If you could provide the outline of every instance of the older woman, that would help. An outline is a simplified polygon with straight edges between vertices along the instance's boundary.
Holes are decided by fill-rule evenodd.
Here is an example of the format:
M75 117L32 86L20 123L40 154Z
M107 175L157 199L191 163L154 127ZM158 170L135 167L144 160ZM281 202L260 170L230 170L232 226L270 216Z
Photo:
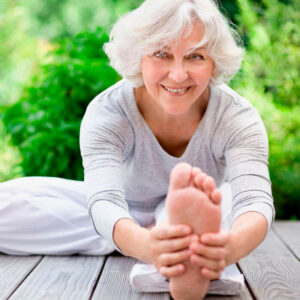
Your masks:
M233 38L235 34L212 0L146 0L142 5L119 20L112 30L110 42L104 46L114 68L125 78L99 95L89 104L81 125L80 143L85 175L84 183L67 181L63 179L25 178L3 183L0 191L12 198L12 189L18 184L22 186L18 197L3 206L7 211L17 201L26 202L29 212L28 203L50 215L73 225L62 229L49 222L41 231L41 236L34 238L23 247L21 242L13 243L13 229L18 225L8 226L8 217L5 224L10 231L0 232L0 250L9 253L49 253L62 254L75 253L104 254L116 249L124 254L154 265L160 273L170 279L170 291L174 299L202 299L207 292L210 280L218 278L225 267L236 262L259 245L266 235L274 217L274 210L268 171L268 144L265 128L257 112L250 103L224 84L224 80L230 80L240 68L242 51ZM232 210L230 216L231 228L227 231L221 229L221 208L222 194L218 188L223 183L225 176L232 189ZM46 201L32 200L34 194L43 195L42 188L52 197ZM88 198L88 209L94 228L85 209L85 198ZM39 215L35 214L35 224L39 223ZM54 234L59 231L59 240ZM47 242L50 235L52 243ZM29 225L29 232L34 231Z

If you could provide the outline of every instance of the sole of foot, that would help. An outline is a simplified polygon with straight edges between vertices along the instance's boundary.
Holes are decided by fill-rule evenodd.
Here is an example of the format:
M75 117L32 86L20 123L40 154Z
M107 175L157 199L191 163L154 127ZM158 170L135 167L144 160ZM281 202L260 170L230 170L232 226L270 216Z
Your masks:
M221 209L220 205L221 199L219 192L215 187L214 180L199 169L195 168L186 163L180 163L174 167L171 173L168 194L166 204L168 215L168 222L171 224L188 224L196 234L200 235L206 232L219 232L221 221ZM193 265L188 261L184 263L185 267L185 273L176 277L170 278L170 292L174 300L196 300L203 299L207 292L210 282L202 276L200 268Z

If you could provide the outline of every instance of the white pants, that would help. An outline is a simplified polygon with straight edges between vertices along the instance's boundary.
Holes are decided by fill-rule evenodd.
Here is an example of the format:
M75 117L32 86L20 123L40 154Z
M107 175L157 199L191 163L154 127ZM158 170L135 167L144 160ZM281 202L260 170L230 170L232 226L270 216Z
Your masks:
M24 177L0 183L0 252L16 255L41 254L50 255L68 255L76 253L88 255L104 255L114 251L114 247L107 241L99 236L94 229L91 218L88 214L87 203L83 182L52 177ZM231 205L231 192L229 184L225 184L220 188L223 196L222 205L222 227L229 230L231 223L230 217ZM157 207L155 214L156 223L160 223L166 219L167 215L164 202Z

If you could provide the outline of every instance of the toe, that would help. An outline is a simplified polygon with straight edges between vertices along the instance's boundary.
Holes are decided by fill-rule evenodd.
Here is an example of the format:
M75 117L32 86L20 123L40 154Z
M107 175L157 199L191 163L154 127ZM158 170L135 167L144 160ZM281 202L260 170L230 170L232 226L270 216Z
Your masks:
M201 171L201 172L198 173L194 178L194 183L197 188L203 191L204 191L203 183L205 179L207 176L206 174Z
M215 182L215 181L211 176L207 176L204 180L203 183L203 187L204 191L207 195L207 196L211 197L211 194L216 187Z
M220 191L218 190L220 189L215 189L211 194L211 198L214 204L215 203L217 205L219 205L220 204L222 199L222 195Z
M172 189L180 189L184 188L188 186L190 182L192 174L192 166L187 163L179 163L172 169L170 177L170 184L169 188Z
M192 178L191 178L189 186L192 186L197 187L197 185L195 180L198 174L202 173L202 170L198 167L193 167L192 170Z
M194 178L200 173L203 171L201 169L197 167L193 167L192 170L192 174Z
M214 177L209 176L201 171L196 175L194 179L194 186L201 190L211 199L214 204L220 204L222 197L221 193L216 187L215 180L212 178Z

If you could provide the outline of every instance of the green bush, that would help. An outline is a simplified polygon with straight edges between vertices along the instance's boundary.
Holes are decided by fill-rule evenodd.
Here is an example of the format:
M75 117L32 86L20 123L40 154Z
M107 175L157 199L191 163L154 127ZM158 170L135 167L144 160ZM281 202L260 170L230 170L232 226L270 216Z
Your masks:
M120 78L117 74L108 64L105 54L102 49L102 44L109 39L101 28L92 33L83 33L72 39L65 40L54 50L48 56L48 63L43 65L37 73L31 83L25 88L20 100L4 113L4 121L7 133L11 135L12 143L18 146L23 159L21 164L24 176L36 175L61 177L79 180L83 178L83 171L79 147L79 130L82 117L88 104L94 96L116 82Z
M300 88L300 2L296 0L291 0L288 5L277 0L263 0L259 5L249 0L238 0L240 11L238 18L239 24L246 37L247 45L247 51L242 71L232 82L233 87L252 102L259 110L267 128L269 136L270 152L269 165L275 203L277 218L283 219L290 218L300 218L300 110L299 106Z

